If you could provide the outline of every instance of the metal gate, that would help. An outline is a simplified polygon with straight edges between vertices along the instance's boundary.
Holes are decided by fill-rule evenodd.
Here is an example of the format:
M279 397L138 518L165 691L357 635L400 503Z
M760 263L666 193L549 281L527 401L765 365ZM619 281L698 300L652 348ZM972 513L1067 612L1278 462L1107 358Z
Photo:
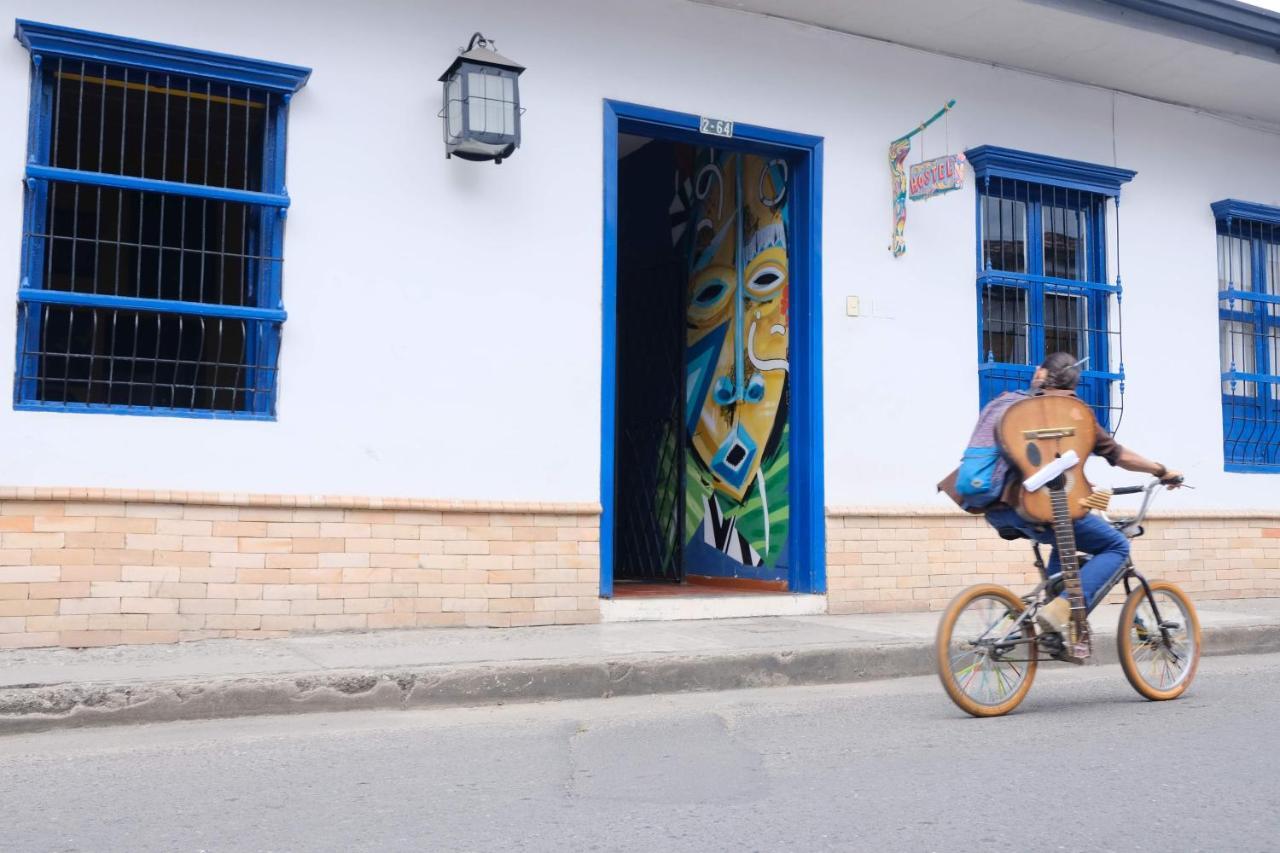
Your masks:
M683 352L682 346L684 277L682 264L672 262L620 272L618 309L627 320L619 323L617 453L615 579L681 582L683 578L684 504L684 439L682 426Z
M616 580L680 582L683 578L684 504L684 455L683 413L686 267L673 246L671 220L671 177L675 171L675 148L671 143L651 141L620 162L616 372L615 490L614 576Z

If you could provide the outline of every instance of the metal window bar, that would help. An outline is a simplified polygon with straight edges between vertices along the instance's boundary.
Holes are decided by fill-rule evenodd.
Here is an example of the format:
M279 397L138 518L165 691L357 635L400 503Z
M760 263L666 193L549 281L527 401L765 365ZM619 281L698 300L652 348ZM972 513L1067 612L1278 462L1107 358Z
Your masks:
M1280 471L1280 225L1228 218L1218 221L1218 276L1221 389L1223 409L1224 463L1231 470Z
M983 405L1004 391L1027 388L1036 367L1051 352L1064 351L1089 360L1083 368L1077 393L1094 408L1102 424L1111 429L1119 423L1123 406L1123 373L1119 308L1122 291L1117 274L1114 282L1109 279L1110 249L1114 235L1108 233L1108 220L1115 216L1115 204L1108 197L1090 192L992 176L979 187L978 214L979 271L978 276L980 392Z
M248 87L150 70L53 57L34 61L22 281L19 293L19 336L15 402L19 407L247 417L274 417L277 364L284 312L280 304L281 216L288 203L281 182L284 104L280 96Z

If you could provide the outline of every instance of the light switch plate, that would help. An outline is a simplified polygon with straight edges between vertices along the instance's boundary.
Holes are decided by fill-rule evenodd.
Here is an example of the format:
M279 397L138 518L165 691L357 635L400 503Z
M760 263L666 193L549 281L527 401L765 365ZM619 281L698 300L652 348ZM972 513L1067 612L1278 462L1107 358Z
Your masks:
M847 316L856 317L860 315L860 298L857 296L847 296L846 301L846 310Z

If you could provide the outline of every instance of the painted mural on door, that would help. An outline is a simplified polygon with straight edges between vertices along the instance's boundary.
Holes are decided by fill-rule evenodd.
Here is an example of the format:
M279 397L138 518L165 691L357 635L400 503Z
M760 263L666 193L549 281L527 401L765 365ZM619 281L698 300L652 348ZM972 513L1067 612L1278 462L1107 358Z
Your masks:
M784 160L698 147L677 174L672 211L672 238L687 251L688 267L685 350L685 566L688 573L774 580L786 578L789 511L789 236L788 166Z

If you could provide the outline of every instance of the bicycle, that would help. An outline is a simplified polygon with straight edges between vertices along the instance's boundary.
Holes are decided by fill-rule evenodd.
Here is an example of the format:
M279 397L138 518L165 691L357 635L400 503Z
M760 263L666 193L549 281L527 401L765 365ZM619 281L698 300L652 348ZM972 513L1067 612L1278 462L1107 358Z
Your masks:
M949 697L964 711L979 718L1008 714L1021 703L1031 688L1039 661L1055 659L1064 649L1047 641L1060 635L1038 635L1036 613L1062 592L1062 573L1045 578L1029 594L1020 597L1004 586L983 583L964 590L951 601L943 614L937 633L936 652L939 676ZM1123 582L1127 596L1119 618L1117 640L1120 663L1128 681L1141 696L1154 701L1172 700L1183 694L1194 679L1201 651L1200 624L1193 604L1182 590L1168 581L1148 581L1129 560L1096 594L1090 613L1118 583ZM1102 517L1131 540L1144 534L1142 524L1161 484L1156 479L1147 485L1116 488L1112 496L1145 494L1140 509L1133 518L1113 520L1103 512ZM1044 574L1045 565L1038 541L1032 544L1036 567ZM1029 538L1020 531L1010 528L998 531L1007 540Z

